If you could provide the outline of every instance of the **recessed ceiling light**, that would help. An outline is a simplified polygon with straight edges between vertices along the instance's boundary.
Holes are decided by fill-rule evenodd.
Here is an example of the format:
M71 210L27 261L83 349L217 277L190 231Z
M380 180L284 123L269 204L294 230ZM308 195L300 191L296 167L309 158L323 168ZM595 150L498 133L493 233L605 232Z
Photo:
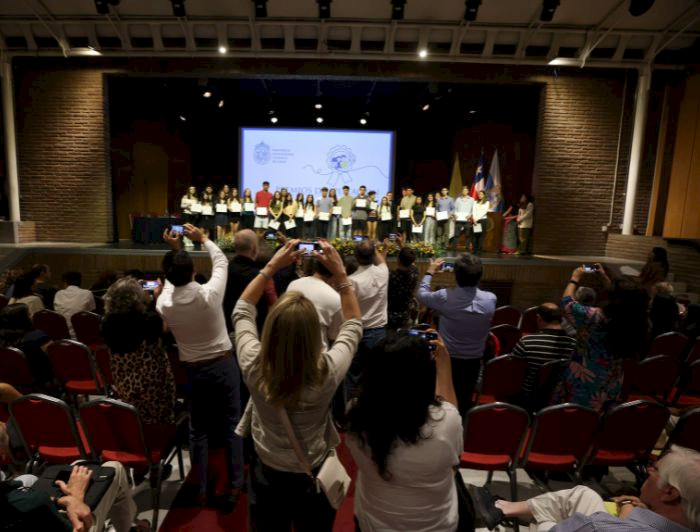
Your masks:
M316 103L315 106L316 109L322 109L322 107L323 107L321 103Z
M323 123L324 119L320 116L316 118L316 122L320 124Z
M430 107L430 104L427 103L423 105L422 108L423 111L427 111Z
M361 118L360 120L360 124L362 125L366 125L367 124L367 120L365 118Z
M203 95L204 98L210 98L212 96L212 92L208 90L204 92Z
M549 65L554 66L581 66L581 60L576 58L556 57L548 62Z
M219 53L222 54L226 54L228 50L226 46L220 46L218 49Z
M272 116L270 119L271 123L273 123L273 124L278 122L278 118L276 116Z
M428 51L425 49L421 49L418 53L419 57L423 59L427 57L428 55Z
M186 121L186 117L183 115L179 115L179 119L184 122Z
M223 108L224 104L224 100L223 99L219 101L218 106L219 108Z

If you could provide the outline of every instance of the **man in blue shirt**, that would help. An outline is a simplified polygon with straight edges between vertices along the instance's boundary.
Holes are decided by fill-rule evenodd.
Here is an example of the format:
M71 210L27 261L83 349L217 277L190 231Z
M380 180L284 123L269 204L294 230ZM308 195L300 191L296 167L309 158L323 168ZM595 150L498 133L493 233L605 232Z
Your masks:
M455 262L454 271L457 287L431 292L430 286L433 276L442 267L443 259L432 260L420 284L416 297L419 303L440 313L439 331L451 356L453 380L458 400L460 413L464 416L471 406L471 396L479 375L484 350L496 304L495 294L481 290L477 287L483 272L481 260L476 256L464 254Z
M455 232L451 247L455 251L461 232L464 231L465 235L465 246L468 250L473 224L472 214L475 201L469 194L469 188L463 186L462 195L455 200L454 206Z
M437 238L446 250L449 243L449 229L450 219L454 212L454 200L449 195L449 190L444 186L441 191L440 197L437 201L437 212L447 212L448 214L445 219L437 221Z

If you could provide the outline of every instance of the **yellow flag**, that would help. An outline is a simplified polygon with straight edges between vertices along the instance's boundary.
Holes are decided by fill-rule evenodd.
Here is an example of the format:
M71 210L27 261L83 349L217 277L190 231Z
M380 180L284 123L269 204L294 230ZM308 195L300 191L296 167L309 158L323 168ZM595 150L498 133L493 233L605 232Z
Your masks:
M457 154L455 155L449 191L452 197L455 198L460 196L464 185L463 184L459 160L459 156Z

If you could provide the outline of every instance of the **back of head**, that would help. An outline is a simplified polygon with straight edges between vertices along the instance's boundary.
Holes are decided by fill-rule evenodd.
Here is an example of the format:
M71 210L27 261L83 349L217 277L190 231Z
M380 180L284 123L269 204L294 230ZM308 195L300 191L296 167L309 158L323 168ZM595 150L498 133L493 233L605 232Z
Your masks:
M349 430L365 445L369 446L371 454L381 476L387 480L392 474L388 469L389 456L397 440L413 445L422 439L421 429L428 419L430 406L438 404L435 398L436 367L427 343L418 336L399 334L388 338L373 351L361 379L360 393L349 414Z
M326 279L330 279L333 275L327 268L326 266L319 261L314 259L310 259L312 271L313 273L317 273Z
M614 281L609 297L609 303L602 309L607 319L605 324L607 348L611 350L616 357L632 357L636 356L644 342L647 330L647 318L648 298L646 293L635 279L629 278L622 278ZM638 331L638 334L630 334L630 331Z
M175 250L167 253L164 258L162 264L166 279L176 287L184 286L192 281L194 270L193 262L191 256L184 250Z
M653 334L656 335L671 331L677 325L679 318L679 311L678 306L673 296L661 294L658 294L653 298L649 314L649 317L652 323Z
M29 274L35 279L44 276L48 275L49 269L46 264L34 264L30 270Z
M411 266L416 260L416 255L413 249L406 247L402 247L398 255L398 260L401 265L405 267Z
M355 248L355 256L359 265L361 266L373 264L375 251L375 247L373 242L368 239L364 239L357 244Z
M666 249L662 247L654 247L652 250L653 262L658 262L664 265L668 268L669 264L668 258L668 254Z
M660 481L677 489L680 495L680 503L685 517L693 530L700 529L700 481L700 453L691 449L673 445L670 451L663 456L657 463L657 467Z
M537 308L537 316L541 319L543 323L548 324L560 323L562 319L562 312L559 306L553 303L544 303Z
M655 294L660 295L673 296L673 285L668 282L663 281L655 284L654 289Z
M483 268L482 263L479 257L469 254L464 254L455 261L454 269L457 285L461 287L473 287L478 285L483 273Z
M80 272L73 271L69 271L62 274L62 281L68 286L75 286L80 287L82 280L82 276Z
M105 307L105 315L103 319L101 332L106 344L113 353L129 353L134 351L140 346L146 335L146 325L147 319L145 294L138 281L131 276L119 279L110 287L104 297Z
M268 403L293 406L298 402L300 394L304 388L319 385L326 374L327 368L322 364L321 351L322 347L321 340L320 324L317 311L312 302L299 292L291 291L285 293L269 311L263 327L259 361L262 374L262 379L258 384Z
M0 313L0 334L7 337L12 336L23 337L25 333L32 329L32 323L29 314L28 305L21 303L7 305Z
M257 254L257 243L258 239L256 234L251 229L245 229L237 232L234 237L234 248L236 253L244 256L255 257Z
M584 286L579 286L576 290L574 295L574 299L582 305L591 306L595 304L597 297L596 291L592 288Z
M346 274L349 276L356 272L359 267L358 261L355 255L344 255L343 260L345 266Z
M24 298L33 294L32 289L34 282L35 278L29 274L24 274L15 280L13 292L13 297L16 299Z

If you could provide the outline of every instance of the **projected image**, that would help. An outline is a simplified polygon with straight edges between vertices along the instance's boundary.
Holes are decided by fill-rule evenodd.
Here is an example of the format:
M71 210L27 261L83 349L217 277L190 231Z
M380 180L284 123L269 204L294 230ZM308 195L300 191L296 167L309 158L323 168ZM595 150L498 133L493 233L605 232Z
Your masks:
M385 195L391 188L391 180L393 169L393 133L382 131L356 131L285 129L256 129L242 128L241 133L241 171L243 188L249 188L254 192L260 189L263 181L270 181L272 191L284 187L293 194L298 193L320 195L322 187L335 188L339 191L345 185L350 186L350 195L356 195L361 184L377 192L378 197Z

